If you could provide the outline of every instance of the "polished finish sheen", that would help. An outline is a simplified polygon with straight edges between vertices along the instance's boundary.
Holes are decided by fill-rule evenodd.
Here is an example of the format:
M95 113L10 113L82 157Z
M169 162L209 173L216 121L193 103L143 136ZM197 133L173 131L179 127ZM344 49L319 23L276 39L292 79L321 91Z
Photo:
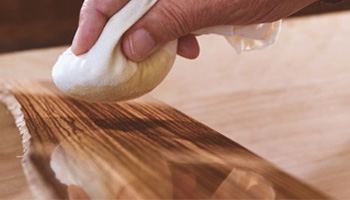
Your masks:
M74 100L63 95L50 82L7 82L10 92L21 105L27 130L21 126L22 133L31 135L30 142L24 145L29 145L23 160L23 164L31 189L37 197L44 198L137 198L194 199L243 198L268 199L283 198L296 199L301 198L326 199L326 196L294 178L217 132L164 104L152 99L144 99L121 103L99 104L92 104ZM17 123L21 123L21 117L17 115Z
M297 18L284 21L281 35L277 43L266 50L237 55L222 37L200 37L201 55L197 60L191 61L179 58L167 78L151 95L216 130L289 173L337 199L349 199L350 195L350 100L350 79L349 54L350 16L348 12L329 15ZM0 78L51 80L51 70L58 57L67 47L65 47L10 53L0 55ZM14 131L4 132L5 128L0 126L1 134L0 146L15 149L17 153L2 152L0 165L9 165L3 173L0 185L0 198L8 199L1 190L21 197L18 187L25 189L20 181L25 181L20 162L15 156L21 155L20 138L10 134L19 134L15 128L10 128ZM16 172L17 176L6 176ZM12 182L18 182L12 188ZM8 159L4 163L2 158Z

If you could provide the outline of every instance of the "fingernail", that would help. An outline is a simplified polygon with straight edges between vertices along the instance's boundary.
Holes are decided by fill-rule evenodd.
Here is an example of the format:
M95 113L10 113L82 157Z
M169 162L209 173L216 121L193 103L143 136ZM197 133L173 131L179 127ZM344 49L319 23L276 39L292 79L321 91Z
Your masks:
M79 28L78 28L75 34L72 42L71 49L74 54L79 55L81 53L77 47L78 47L78 40Z
M138 61L140 61L148 56L152 51L156 44L154 40L150 35L149 32L144 29L138 29L135 31L129 36L128 41L131 53L133 57L134 58Z

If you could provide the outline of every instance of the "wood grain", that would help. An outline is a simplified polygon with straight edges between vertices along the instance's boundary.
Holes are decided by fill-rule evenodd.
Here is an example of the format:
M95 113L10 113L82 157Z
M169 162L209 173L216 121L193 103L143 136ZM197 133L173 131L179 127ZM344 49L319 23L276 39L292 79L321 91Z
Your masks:
M223 38L212 36L199 38L201 46L201 55L195 62L179 58L168 77L151 95L186 114L211 127L301 180L338 199L350 199L350 133L350 109L349 98L350 78L349 55L350 15L346 12L319 16L294 18L284 22L281 35L276 44L263 51L251 52L237 56ZM0 78L51 80L51 68L59 56L67 47L45 49L3 54L0 55ZM6 144L5 138L0 141L0 146ZM13 180L5 179L3 185ZM20 170L16 173L22 173L20 168L12 168ZM5 137L11 137L4 133Z
M274 45L262 51L258 51L237 55L223 38L217 37L200 37L201 55L199 59L192 61L179 58L168 77L151 95L159 99L216 130L290 173L323 191L339 199L350 199L350 193L350 88L350 60L349 55L350 39L349 12L302 18L295 18L284 22L280 37Z
M166 105L155 100L146 98L135 101L121 103L99 104L91 104L70 99L63 95L50 82L31 82L8 82L7 85L11 88L10 92L21 105L26 128L22 127L22 133L31 135L29 146L23 160L24 170L35 196L42 198L76 198L80 197L99 198L146 198L203 199L234 198L245 199L249 198L260 199L324 199L328 197L296 179L234 142L217 132ZM6 104L11 107L10 102Z

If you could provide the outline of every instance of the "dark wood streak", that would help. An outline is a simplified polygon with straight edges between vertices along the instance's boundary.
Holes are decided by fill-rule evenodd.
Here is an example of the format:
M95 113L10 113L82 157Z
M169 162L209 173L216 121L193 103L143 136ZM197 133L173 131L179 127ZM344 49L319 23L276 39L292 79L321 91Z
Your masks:
M55 178L57 174L49 165L53 161L52 153L57 152L57 148L62 149L67 156L66 168L76 172L83 184L78 186L84 193L89 182L84 181L84 177L94 177L94 184L98 183L105 191L95 194L105 198L123 198L127 197L149 198L200 199L213 197L214 193L220 197L231 198L268 198L269 188L273 188L277 199L327 199L327 196L291 176L234 142L217 132L174 109L156 100L144 98L130 102L102 104L81 102L64 96L51 83L43 82L9 82L12 87L11 91L22 106L27 127L32 137L30 143L29 160L38 170L37 175L47 188L51 188L54 193L50 198L70 198L66 191L73 186L63 184ZM248 182L254 179L259 184L251 189L246 189ZM222 183L230 183L230 192L223 190ZM241 180L234 182L235 178L241 176ZM121 177L120 181L115 177Z

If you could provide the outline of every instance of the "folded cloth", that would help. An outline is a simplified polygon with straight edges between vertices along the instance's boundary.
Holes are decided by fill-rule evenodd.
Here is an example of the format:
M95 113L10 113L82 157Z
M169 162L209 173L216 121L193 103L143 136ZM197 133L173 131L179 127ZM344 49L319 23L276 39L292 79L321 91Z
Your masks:
M69 47L61 56L60 56L52 71L53 80L60 90L69 95L76 98L87 101L100 101L104 102L128 100L139 97L149 92L159 85L167 75L171 68L175 60L178 41L176 40L169 42L142 62L136 63L130 60L124 55L122 50L121 39L124 33L144 15L158 0L132 0L109 20L98 40L88 53L78 56L74 55ZM238 52L260 49L272 44L276 39L279 33L281 25L281 21L277 22L245 26L219 26L207 28L194 32L196 34L217 34L224 35L228 41Z

